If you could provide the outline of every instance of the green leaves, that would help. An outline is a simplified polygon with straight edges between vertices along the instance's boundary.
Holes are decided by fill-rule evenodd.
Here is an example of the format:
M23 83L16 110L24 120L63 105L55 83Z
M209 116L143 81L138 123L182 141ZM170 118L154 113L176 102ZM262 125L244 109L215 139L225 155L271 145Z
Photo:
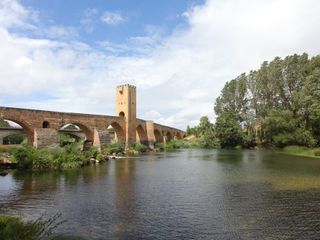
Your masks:
M242 74L224 85L220 95L216 100L214 109L217 115L217 124L227 124L225 130L219 129L219 138L223 139L228 138L230 144L237 139L239 124L245 133L245 129L258 129L259 135L254 137L259 139L263 142L275 143L282 146L293 143L298 144L304 144L310 146L315 144L315 138L320 145L320 55L310 59L306 53L300 55L294 54L283 59L276 57L272 62L263 62L259 70L252 71L248 74ZM233 114L233 120L227 115ZM246 131L249 137L250 132ZM232 128L232 120L234 125ZM227 133L231 135L229 138ZM297 137L300 133L301 137ZM263 123L262 125L256 123Z

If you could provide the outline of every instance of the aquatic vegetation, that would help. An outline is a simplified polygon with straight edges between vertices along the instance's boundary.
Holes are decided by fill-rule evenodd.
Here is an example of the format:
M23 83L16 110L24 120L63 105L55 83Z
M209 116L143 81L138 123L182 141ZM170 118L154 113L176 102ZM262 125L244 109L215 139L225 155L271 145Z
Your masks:
M58 222L57 219L61 216L58 214L46 220L41 217L36 220L30 221L24 221L19 217L10 216L4 215L0 215L0 239L17 240L35 240L50 239L54 239L53 234L53 230L59 225L63 223L63 221Z

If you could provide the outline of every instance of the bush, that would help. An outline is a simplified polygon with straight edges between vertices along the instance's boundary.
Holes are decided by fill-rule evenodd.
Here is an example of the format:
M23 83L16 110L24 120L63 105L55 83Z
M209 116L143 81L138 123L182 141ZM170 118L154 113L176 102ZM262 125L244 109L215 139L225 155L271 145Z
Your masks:
M132 148L136 151L140 153L144 153L148 151L148 147L147 146L140 143L134 143L132 146Z
M125 149L125 145L121 143L113 142L111 143L106 147L102 149L102 152L106 154L120 153L124 153Z
M67 153L80 154L78 153L82 152L82 143L80 142L75 142L64 146L64 148L66 152Z
M26 146L27 147L20 147L14 150L13 153L13 157L14 159L17 163L18 167L26 169L31 169L33 164L34 153L34 149L30 147Z
M98 148L94 147L91 147L89 151L87 151L85 155L86 155L86 157L90 159L91 158L97 158L98 154L99 156L99 152Z
M155 144L155 148L160 151L163 151L165 148L164 144L160 142L156 142Z
M65 146L76 142L76 140L70 136L62 133L60 133L59 136L59 143L61 147L64 147Z
M81 167L87 164L88 162L89 161L85 161L85 159L83 155L72 154L68 153L70 154L64 154L60 160L61 162L61 169L73 169Z
M255 137L251 135L248 135L244 134L242 138L242 142L241 146L244 148L252 148L256 146L256 144Z
M170 151L176 149L191 148L192 146L193 145L189 142L184 140L178 139L174 139L170 141L165 144L163 144L165 150Z
M208 148L206 149L216 148L219 144L217 139L212 135L211 136L209 135L202 135L199 139L198 141L200 148Z
M79 150L79 146L76 144L65 145L65 148L46 149L39 149L28 146L18 148L14 151L13 155L14 159L17 163L19 168L38 170L59 169L66 169L77 168L85 165L89 163L89 159Z

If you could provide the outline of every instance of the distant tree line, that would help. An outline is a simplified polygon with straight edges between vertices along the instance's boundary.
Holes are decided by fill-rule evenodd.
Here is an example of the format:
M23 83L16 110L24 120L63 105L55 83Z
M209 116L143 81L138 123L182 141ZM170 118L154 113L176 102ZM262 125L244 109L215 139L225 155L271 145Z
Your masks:
M241 146L247 148L253 147L258 144L269 146L284 147L288 145L296 145L312 147L316 146L320 146L320 55L310 58L305 54L288 56L283 59L276 57L273 61L269 62L265 61L258 70L250 71L248 74L244 73L232 80L226 83L215 103L214 110L217 116L215 124L212 124L207 117L202 117L198 126L186 128L188 135L194 135L203 140L203 145L212 147L219 145L223 148Z
M272 62L263 62L259 70L251 71L247 74L244 73L232 80L226 83L219 96L216 100L214 110L217 116L215 127L216 137L219 139L221 147L232 147L238 145L242 145L248 147L257 144L266 144L281 147L289 145L299 145L312 147L320 145L320 55L310 59L306 53L299 55L296 54L283 59L276 57Z

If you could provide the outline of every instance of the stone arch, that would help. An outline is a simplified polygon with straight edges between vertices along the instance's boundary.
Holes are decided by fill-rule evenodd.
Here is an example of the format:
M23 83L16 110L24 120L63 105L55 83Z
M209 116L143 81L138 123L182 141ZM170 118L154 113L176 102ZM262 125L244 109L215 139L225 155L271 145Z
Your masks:
M117 142L124 143L125 141L125 132L121 125L120 124L116 122L112 122L112 123L107 125L107 127L111 126L114 130L114 138Z
M144 129L141 124L139 124L136 129L136 136L137 142L139 142L145 145L148 145L148 139L146 131Z
M93 141L94 135L93 129L92 129L84 124L79 122L73 121L69 121L71 122L66 123L68 124L64 124L59 128L62 129L66 126L72 124L76 126L77 127L82 130L82 131L85 135L86 136L86 140L91 141Z
M163 142L163 140L161 132L157 129L154 130L155 141L158 142Z
M183 138L180 132L176 132L175 135L176 138L178 139L182 139Z
M27 142L29 145L33 145L34 139L34 130L28 123L23 120L13 117L7 117L5 116L2 118L1 119L10 121L15 123L19 125L20 125L21 129L22 127L24 131L27 136Z
M3 145L10 144L21 144L27 136L25 130L22 129L21 131L5 132L0 132L0 145L3 144Z
M166 139L166 141L168 141L172 140L173 136L171 132L169 131L167 131L165 135Z

